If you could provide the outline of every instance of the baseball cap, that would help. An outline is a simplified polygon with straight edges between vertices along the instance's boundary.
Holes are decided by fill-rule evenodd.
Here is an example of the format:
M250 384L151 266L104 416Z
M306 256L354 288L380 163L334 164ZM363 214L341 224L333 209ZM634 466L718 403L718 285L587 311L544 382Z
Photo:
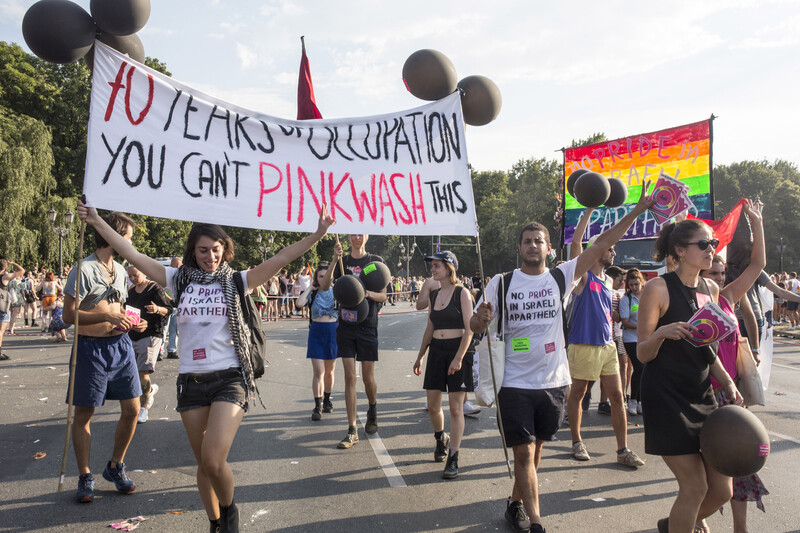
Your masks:
M448 250L446 251L441 251L429 256L426 256L424 259L429 262L434 260L438 260L449 263L453 266L455 270L458 270L458 261L455 254Z

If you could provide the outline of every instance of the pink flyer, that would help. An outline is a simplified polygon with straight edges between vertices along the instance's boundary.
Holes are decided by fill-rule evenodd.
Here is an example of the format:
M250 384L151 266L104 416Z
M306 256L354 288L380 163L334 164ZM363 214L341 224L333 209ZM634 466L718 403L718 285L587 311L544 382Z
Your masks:
M733 318L723 312L719 306L713 302L709 302L696 312L688 321L700 331L692 337L685 339L691 344L698 347L704 346L718 341L726 337L735 331L737 325Z

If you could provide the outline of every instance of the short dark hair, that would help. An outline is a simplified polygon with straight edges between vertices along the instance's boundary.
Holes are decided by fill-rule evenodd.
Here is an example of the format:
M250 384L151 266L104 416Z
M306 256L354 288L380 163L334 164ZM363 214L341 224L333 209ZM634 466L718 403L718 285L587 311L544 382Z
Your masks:
M612 278L616 278L625 274L626 271L620 267L616 265L610 265L605 271L606 274Z
M548 245L551 243L548 229L543 225L539 223L535 222L531 222L522 227L519 233L518 241L518 245L522 243L523 238L523 234L528 231L539 231L544 234L545 240Z
M113 211L101 217L104 221L120 235L124 235L129 227L132 229L136 227L136 222L128 216L118 212ZM101 236L97 230L94 230L94 237L96 248L105 248L109 246L109 243Z
M183 264L196 268L199 268L194 254L194 250L200 237L205 236L216 242L221 242L224 246L222 260L227 263L232 262L234 255L234 244L232 240L222 228L216 224L200 223L194 223L187 238L186 246L183 257Z

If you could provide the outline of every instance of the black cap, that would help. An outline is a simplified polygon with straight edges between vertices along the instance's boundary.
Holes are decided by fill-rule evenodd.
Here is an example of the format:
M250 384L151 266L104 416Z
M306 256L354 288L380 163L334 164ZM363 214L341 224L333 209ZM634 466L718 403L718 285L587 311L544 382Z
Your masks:
M458 261L454 253L448 250L444 250L436 253L430 256L425 257L425 261L429 262L434 260L438 260L446 262L452 265L456 271L458 268Z

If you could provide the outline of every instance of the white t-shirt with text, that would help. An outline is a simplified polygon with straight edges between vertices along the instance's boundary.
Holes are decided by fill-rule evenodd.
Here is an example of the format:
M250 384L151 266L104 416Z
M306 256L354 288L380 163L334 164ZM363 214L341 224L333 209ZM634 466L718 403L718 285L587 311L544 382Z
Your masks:
M240 366L231 337L228 322L228 312L224 293L221 285L217 283L208 285L190 283L184 290L178 303L176 318L178 331L179 373L206 373ZM177 296L175 281L178 269L166 266L167 290ZM243 271L244 291L248 293L247 271Z
M513 274L505 301L504 320L506 354L503 387L530 389L545 389L565 386L571 384L563 329L563 314L560 308L563 304L557 282L547 270L539 275L528 275L517 269ZM576 285L574 278L577 258L558 266L565 276L565 301ZM484 296L491 302L497 316L497 296L501 275L496 275L487 286Z

